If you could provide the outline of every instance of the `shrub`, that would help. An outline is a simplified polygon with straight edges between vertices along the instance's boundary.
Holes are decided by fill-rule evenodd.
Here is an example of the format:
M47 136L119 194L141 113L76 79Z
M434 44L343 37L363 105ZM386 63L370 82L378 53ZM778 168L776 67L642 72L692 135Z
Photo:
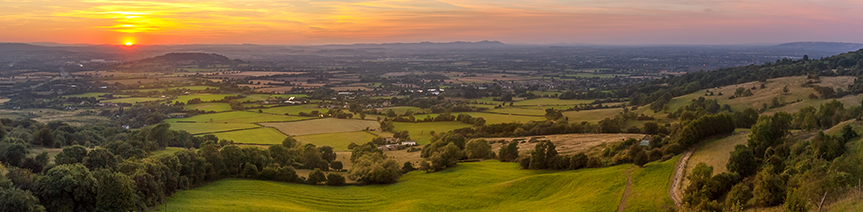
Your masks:
M326 176L327 179L326 184L326 185L335 186L340 186L345 185L345 177L344 177L341 175L333 173L331 173Z

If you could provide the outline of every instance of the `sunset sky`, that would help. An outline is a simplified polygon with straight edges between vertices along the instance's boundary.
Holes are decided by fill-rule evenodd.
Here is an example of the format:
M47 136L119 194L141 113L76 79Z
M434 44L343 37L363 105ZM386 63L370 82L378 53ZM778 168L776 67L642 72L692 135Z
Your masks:
M259 44L310 44L412 42L429 41L438 42L496 40L509 43L682 44L740 44L806 41L863 42L863 0L802 1L796 0L499 0L222 0L199 1L179 0L0 0L0 42L44 42L110 44L200 44L209 43L232 44L250 43Z

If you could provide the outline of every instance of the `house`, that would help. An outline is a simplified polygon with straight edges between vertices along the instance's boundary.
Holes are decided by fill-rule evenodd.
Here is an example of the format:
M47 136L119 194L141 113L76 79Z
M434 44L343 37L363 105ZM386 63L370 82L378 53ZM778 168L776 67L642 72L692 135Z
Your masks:
M650 140L653 139L649 136L645 136L645 138L644 136L640 142L640 146L649 146L650 144Z
M406 141L399 143L403 146L415 146L417 145L416 141Z

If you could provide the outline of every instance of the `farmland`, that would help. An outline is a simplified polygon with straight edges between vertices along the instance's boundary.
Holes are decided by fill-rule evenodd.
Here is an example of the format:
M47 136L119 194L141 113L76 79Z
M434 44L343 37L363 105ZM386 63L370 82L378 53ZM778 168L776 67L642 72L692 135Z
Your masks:
M262 123L261 125L275 128L288 135L306 135L315 134L332 133L345 132L360 131L367 128L374 129L380 126L379 122L365 120L349 119L323 118L325 119L319 119L291 122L269 123Z
M140 97L133 97L129 98L123 98L106 100L102 100L102 102L119 103L128 103L132 104L137 103L150 102L163 100L162 98L158 98Z
M326 109L316 108L316 106L314 105L292 105L294 106L289 106L275 107L264 109L263 110L264 113L279 114L283 114L296 115L301 112L310 113L308 112L314 111L325 112L328 110Z
M183 107L187 110L196 110L208 111L221 112L228 111L232 110L232 109L228 103L203 103L199 104L186 105Z
M281 133L277 130L272 128L259 128L226 132L212 133L220 139L234 141L235 143L246 144L264 144L262 145L280 144L287 136Z
M178 118L165 120L166 122L171 123L184 122L207 123L241 124L265 122L276 122L295 121L309 119L309 117L290 116L266 114L246 111L233 111L231 112L215 113L198 115L187 118Z
M370 142L370 141L377 136L367 132L357 131L359 132L328 133L324 134L317 134L296 136L295 139L303 143L309 143L314 144L317 146L329 146L333 147L335 151L348 151L347 147L351 143L362 144Z
M539 116L535 115L521 115L499 114L495 113L475 112L460 112L458 113L451 113L451 115L456 116L463 114L470 115L475 118L477 117L481 117L486 120L486 124L490 124L509 123L517 122L524 123L532 121L536 121L547 120L544 118L544 114ZM415 119L421 120L430 117L436 117L441 114L418 114L414 115Z
M189 100L197 98L201 99L202 102L208 102L212 101L221 100L228 96L237 96L234 94L196 94L192 95L182 95L177 97L176 99L172 100L172 102L178 102L187 103Z
M631 138L640 140L646 135L640 134L559 134L557 135L535 136L525 137L503 138L483 138L491 142L494 141L492 145L492 150L498 151L502 145L507 144L514 140L518 140L527 141L534 137L541 140L548 140L555 144L557 151L562 155L577 154L575 153L585 152L593 147L615 142L620 142ZM536 144L534 143L524 142L519 144L519 152L523 154L527 154L532 151Z
M198 134L214 132L229 131L233 130L244 129L259 128L260 126L255 124L233 123L235 124L213 123L170 123L173 130L184 130L192 134Z
M431 142L431 136L430 132L433 131L437 133L441 133L461 128L470 127L472 126L470 125L459 122L429 122L411 123L397 122L393 124L395 127L394 131L398 132L403 131L409 131L410 139L417 141L418 144L427 144Z

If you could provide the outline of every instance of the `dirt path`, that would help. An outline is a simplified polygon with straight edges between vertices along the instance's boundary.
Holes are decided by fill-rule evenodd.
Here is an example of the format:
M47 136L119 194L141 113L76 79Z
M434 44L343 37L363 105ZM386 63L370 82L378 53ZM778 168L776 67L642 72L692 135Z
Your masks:
M681 185L680 185L683 179L686 164L688 160L694 151L695 149L694 147L687 150L677 164L675 169L674 178L670 187L669 188L668 194L679 208L682 204L682 198L678 196L676 192Z
M628 198L631 192L632 182L631 175L632 171L637 167L632 167L624 172L627 178L627 184L624 191L621 201L617 210L617 212L623 212L626 205L626 201Z

